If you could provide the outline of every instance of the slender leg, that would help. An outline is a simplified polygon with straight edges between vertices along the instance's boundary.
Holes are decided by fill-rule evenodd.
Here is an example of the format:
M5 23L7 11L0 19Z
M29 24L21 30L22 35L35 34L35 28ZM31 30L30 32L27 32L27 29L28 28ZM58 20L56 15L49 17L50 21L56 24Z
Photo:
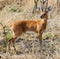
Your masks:
M14 42L16 38L11 38L9 41L8 45L8 49L10 52L10 46L12 42L15 52L16 50L14 43Z
M8 46L9 50L10 52L10 41Z
M42 47L42 34L40 34L39 37L40 46Z
M11 40L10 42L9 40L8 45L8 51L10 51Z
M10 53L10 49L11 41L9 41L7 45L6 53Z
M40 33L39 36L39 41L40 45L41 55L41 59L42 57L42 33Z
M14 48L15 53L16 52L15 43L15 39L16 41L17 37L14 37L12 40L12 44Z
M9 52L10 48L9 42L8 41L6 52Z
M16 52L15 43L12 43L14 48L14 52L15 50Z

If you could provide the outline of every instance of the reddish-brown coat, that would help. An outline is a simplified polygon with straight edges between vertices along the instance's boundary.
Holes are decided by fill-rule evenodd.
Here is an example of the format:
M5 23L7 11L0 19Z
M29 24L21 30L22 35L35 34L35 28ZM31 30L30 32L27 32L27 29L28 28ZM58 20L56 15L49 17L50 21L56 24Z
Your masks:
M42 42L42 34L43 32L46 28L48 16L47 12L46 14L42 19L38 20L23 20L14 22L11 26L11 29L13 33L13 37L9 40L9 46L8 46L10 50L10 44L12 43L15 50L16 50L14 44L14 43L18 37L22 35L22 33L25 33L27 31L33 31L37 33L38 35L38 36L40 43L41 46ZM43 17L44 12L42 15Z

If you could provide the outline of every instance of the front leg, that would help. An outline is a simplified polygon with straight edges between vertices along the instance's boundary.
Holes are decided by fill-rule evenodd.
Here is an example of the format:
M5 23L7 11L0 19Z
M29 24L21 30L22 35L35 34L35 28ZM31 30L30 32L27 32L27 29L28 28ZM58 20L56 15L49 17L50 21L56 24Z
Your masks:
M38 35L40 45L41 57L42 59L42 33L40 33L39 36Z
M40 34L39 37L40 46L42 47L42 34Z

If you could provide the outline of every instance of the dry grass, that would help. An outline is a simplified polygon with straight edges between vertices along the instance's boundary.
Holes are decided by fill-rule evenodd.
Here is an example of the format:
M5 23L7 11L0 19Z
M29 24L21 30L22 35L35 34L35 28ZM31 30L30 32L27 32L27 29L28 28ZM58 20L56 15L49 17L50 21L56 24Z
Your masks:
M15 52L12 46L11 45L11 49L10 53L6 53L6 46L4 46L4 42L5 38L1 37L4 35L1 36L2 31L1 30L0 37L1 35L0 40L0 59L41 59L40 46L39 45L39 41L37 37L37 34L33 32L28 32L21 36L22 39L20 39L16 42L15 46L16 44L17 54L15 54ZM42 51L42 56L43 58L42 59L60 59L60 19L59 21L60 17L60 14L55 13L57 12L57 10L53 8L56 8L56 4L55 6L56 3L54 3L58 0L55 1L55 0L52 1L54 2L52 2L49 0L50 2L49 6L50 5L51 5L53 9L49 14L49 17L46 31L43 33L43 40L44 38L43 42L42 47L43 45L42 49L43 53ZM35 3L31 0L32 1L27 1L26 3L22 4L21 8L20 5L17 5L16 2L13 2L13 4L10 3L10 6L9 4L5 5L5 6L0 12L0 22L1 22L5 25L10 26L11 23L18 20L25 20L23 19L28 20L26 19L30 20L35 19L39 19L39 14L37 14L33 15L32 12L34 4Z
M5 59L20 59L21 58L21 59L41 59L40 45L39 45L39 40L37 39L37 37L35 37L35 33L33 33L34 38L32 38L32 36L31 35L32 33L30 33L28 39L30 38L30 39L34 39L34 40L26 40L26 38L28 36L28 34L26 34L26 37L25 36L17 40L15 46L17 50L17 53L15 54L15 52L12 46L11 47L10 53L7 52L7 53L4 52L6 50L6 47L4 48L4 46L3 47L1 46L2 48L0 49L1 52L0 52L0 56L2 59L6 58ZM60 56L59 56L60 55L60 48L59 47L60 47L60 39L59 39L60 37L57 35L54 34L52 35L52 33L48 33L48 34L42 34L47 37L44 37L44 39L42 43L42 50L43 52L42 52L42 57L43 57L42 59L60 59ZM48 34L51 36L48 36ZM54 36L53 35L54 35ZM2 44L3 45L3 44ZM5 50L4 49L5 49Z

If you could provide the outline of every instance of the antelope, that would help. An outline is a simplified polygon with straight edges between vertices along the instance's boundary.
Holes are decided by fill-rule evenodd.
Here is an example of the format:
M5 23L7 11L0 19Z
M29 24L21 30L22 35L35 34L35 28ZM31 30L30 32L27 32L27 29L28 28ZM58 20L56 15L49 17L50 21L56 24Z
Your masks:
M48 11L50 11L45 9L45 11L42 10L41 14L40 12L40 18L42 19L38 20L24 20L13 22L11 26L11 30L13 33L13 37L9 40L9 44L8 45L10 51L10 44L12 43L15 51L16 51L15 44L15 42L17 39L19 37L24 33L27 31L33 31L37 33L39 39L40 45L41 47L42 45L42 35L45 29L46 29L48 17ZM48 8L47 7L47 9L48 9Z
M11 27L12 33L13 31L13 39L12 37L9 41L9 47L10 49L10 44L13 43L14 48L15 48L14 43L17 39L17 38L27 31L33 31L37 33L38 34L40 43L42 43L42 34L46 28L47 23L48 15L49 14L45 13L42 15L41 16L42 19L38 20L25 20L14 22ZM15 49L15 50L16 50L17 49Z

